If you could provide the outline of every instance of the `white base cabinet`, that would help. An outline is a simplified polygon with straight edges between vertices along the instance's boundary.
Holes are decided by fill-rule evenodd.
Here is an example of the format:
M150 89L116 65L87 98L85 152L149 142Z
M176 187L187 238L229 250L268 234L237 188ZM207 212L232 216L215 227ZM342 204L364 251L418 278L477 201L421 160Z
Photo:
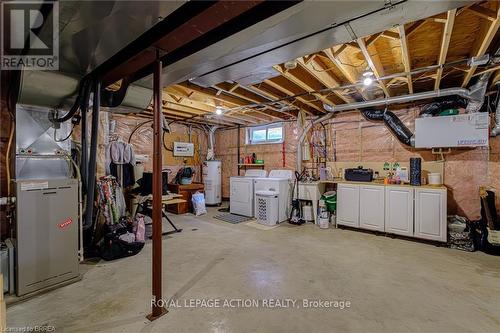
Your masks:
M363 229L378 231L384 231L384 222L385 218L384 216L385 212L384 210L385 200L384 187L373 185L361 185L359 188L360 194L359 227Z
M446 188L416 187L392 185L380 185L345 183L339 183L337 190L337 224L351 227L384 232L411 237L444 242L447 240L447 193Z
M360 205L359 198L359 186L352 184L339 184L337 190L337 225L343 225L353 227L359 227L359 209Z
M397 186L387 186L385 189L386 200L385 211L385 232L407 236L413 236L413 208L414 192L413 188Z
M447 194L445 189L426 189L415 189L415 237L431 240L446 242L447 240L447 225L446 196Z

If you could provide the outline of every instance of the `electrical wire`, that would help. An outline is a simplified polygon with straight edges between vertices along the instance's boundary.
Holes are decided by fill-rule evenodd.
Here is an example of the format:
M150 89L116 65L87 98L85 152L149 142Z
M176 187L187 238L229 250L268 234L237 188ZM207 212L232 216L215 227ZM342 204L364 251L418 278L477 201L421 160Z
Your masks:
M72 127L70 133L63 139L57 139L56 136L57 131L54 127L54 134L53 138L55 142L63 142L67 140L72 136L75 126L76 125L72 125Z
M11 150L13 139L15 127L15 123L14 119L15 119L11 112L9 112L11 119L10 131L6 154L6 166L7 188L7 196L10 197L11 195L11 157Z
M131 143L131 139L132 137L138 129L145 125L145 124L153 122L153 120L151 119L146 121L145 121L135 126L135 128L134 128L129 136L128 141L128 143Z

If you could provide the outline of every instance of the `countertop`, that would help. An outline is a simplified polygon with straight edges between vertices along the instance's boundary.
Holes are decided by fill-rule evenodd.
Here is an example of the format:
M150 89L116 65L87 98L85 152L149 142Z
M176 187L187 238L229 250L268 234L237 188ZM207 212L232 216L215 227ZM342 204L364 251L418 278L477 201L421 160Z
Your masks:
M438 189L447 189L446 186L442 185L437 186L431 185L426 185L416 186L408 184L384 184L383 180L375 180L371 182L345 181L347 180L339 179L335 179L333 180L322 180L318 182L320 183L347 184L368 185L388 186L403 187L419 188Z

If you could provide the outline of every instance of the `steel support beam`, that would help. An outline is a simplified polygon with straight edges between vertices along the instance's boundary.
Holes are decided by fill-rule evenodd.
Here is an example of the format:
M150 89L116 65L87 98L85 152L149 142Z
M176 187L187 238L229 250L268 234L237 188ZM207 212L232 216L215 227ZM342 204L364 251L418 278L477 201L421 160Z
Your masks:
M159 305L163 304L162 299L162 125L162 81L161 77L162 71L162 62L159 55L159 50L156 50L157 59L154 64L153 81L153 190L152 188L153 202L152 216L153 224L152 249L152 312L146 317L151 321L155 320L168 312L167 309Z

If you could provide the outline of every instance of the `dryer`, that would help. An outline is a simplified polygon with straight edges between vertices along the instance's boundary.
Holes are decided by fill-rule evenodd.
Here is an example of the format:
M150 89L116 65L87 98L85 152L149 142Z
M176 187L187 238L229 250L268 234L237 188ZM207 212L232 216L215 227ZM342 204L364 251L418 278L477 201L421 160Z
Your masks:
M254 178L254 192L256 193L260 191L270 191L275 192L278 196L278 223L288 221L291 207L291 202L293 174L293 170L271 170L268 178ZM255 211L257 210L256 199L254 198Z
M257 178L265 178L267 175L267 171L263 170L252 169L246 171L244 176L236 176L230 177L230 213L240 215L251 217L254 217L254 184L253 180Z

